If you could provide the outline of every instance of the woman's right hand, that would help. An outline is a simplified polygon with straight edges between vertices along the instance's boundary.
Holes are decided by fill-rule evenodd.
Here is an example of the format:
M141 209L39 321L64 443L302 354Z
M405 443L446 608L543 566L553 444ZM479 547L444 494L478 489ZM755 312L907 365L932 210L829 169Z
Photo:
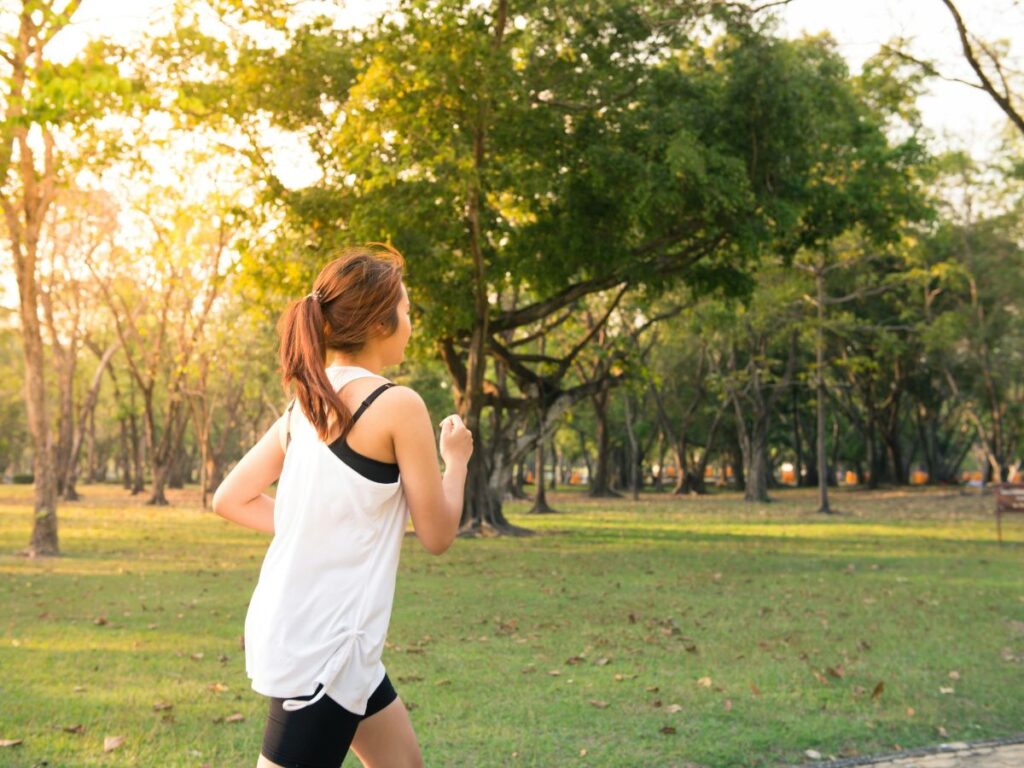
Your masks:
M467 464L473 450L473 436L457 413L444 418L440 424L441 432L439 439L439 445L441 456L445 463L446 467L456 464Z

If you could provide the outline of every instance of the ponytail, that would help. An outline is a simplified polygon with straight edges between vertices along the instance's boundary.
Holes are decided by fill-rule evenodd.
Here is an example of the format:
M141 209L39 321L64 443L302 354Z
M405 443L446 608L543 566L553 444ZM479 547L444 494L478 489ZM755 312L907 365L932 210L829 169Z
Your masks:
M349 353L358 352L383 323L387 333L393 333L398 326L397 307L401 297L401 286L404 258L391 245L370 242L367 246L350 247L343 250L340 257L327 264L316 278L313 292L289 304L279 320L277 328L280 339L280 368L284 389L294 385L295 397L305 415L324 443L329 439L332 416L342 435L347 433L353 416L337 393L325 370L327 350L334 349ZM382 250L374 250L369 246L379 246Z

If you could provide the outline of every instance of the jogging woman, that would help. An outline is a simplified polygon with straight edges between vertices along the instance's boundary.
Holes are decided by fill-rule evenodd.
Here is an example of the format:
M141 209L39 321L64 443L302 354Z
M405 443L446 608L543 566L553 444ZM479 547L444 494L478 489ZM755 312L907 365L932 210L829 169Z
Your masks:
M214 512L239 524L273 534L245 619L245 661L252 688L270 699L258 768L339 768L351 746L366 768L399 768L423 765L420 750L406 709L387 676L381 657L391 613L400 549L409 516L422 546L438 556L452 544L460 520L472 436L456 414L440 423L439 447L446 471L439 473L430 416L422 398L410 388L394 385L379 372L402 361L411 332L408 296L402 280L403 258L383 243L348 249L322 269L309 295L288 305L278 324L283 385L294 388L295 397L288 409L224 479L213 499ZM263 493L275 481L279 481L275 498Z

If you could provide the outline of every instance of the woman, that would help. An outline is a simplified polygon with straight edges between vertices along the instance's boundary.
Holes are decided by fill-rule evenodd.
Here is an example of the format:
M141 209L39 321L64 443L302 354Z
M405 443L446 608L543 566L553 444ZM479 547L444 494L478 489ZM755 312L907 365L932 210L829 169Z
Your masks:
M472 436L456 414L441 421L440 452L446 468L442 477L438 470L432 425L424 401L411 389L389 383L379 372L402 361L411 330L401 254L388 246L376 244L348 249L322 269L310 294L289 305L278 324L283 383L296 391L291 406L223 480L213 499L214 512L239 524L273 534L245 620L246 667L254 690L271 698L258 768L338 768L351 746L366 768L422 766L422 757L407 711L394 689L380 660L390 618L400 549L409 516L422 546L438 556L452 544L460 519ZM275 499L263 493L279 477Z

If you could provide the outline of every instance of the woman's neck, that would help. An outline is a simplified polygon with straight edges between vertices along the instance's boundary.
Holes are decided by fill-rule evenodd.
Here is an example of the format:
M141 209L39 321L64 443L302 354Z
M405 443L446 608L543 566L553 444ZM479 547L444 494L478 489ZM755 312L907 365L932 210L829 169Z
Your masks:
M375 356L365 354L350 355L336 351L329 351L326 360L326 367L337 366L346 366L363 368L379 376L383 366Z

